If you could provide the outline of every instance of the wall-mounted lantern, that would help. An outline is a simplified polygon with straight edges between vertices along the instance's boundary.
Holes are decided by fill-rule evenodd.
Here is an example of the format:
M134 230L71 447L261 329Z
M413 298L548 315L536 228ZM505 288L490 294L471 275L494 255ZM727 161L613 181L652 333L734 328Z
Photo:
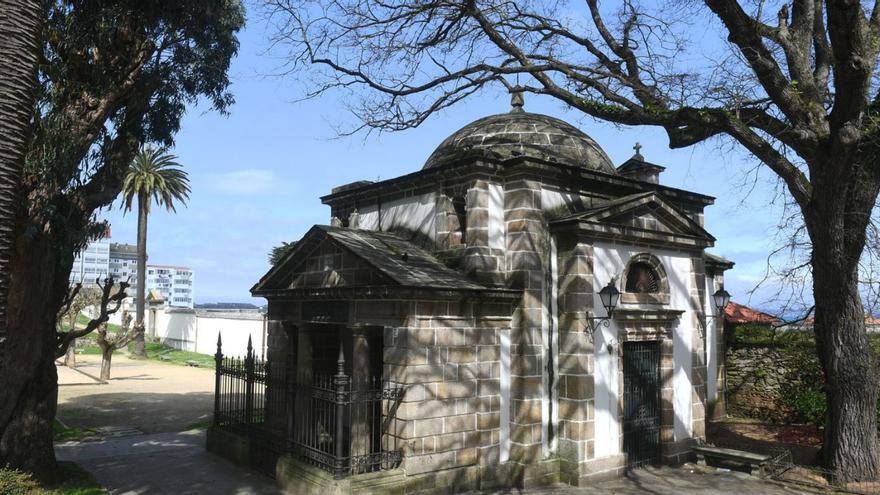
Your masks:
M724 313L725 308L729 302L731 297L727 291L722 288L718 290L712 295L713 299L717 312L717 316L721 317Z
M605 287L599 291L600 300L606 311L607 316L603 317L586 317L587 325L585 329L592 341L594 333L600 326L609 327L613 312L617 305L620 296L620 292L611 280Z

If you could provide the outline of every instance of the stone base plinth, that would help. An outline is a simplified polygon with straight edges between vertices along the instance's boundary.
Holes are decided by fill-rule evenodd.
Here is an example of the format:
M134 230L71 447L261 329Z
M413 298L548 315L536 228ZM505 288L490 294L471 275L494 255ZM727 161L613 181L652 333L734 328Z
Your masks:
M276 466L276 481L288 494L317 495L377 495L381 494L400 495L407 493L404 473L400 470L392 470L356 475L341 479L335 479L333 475L323 470L302 463L288 456L284 456L279 459Z

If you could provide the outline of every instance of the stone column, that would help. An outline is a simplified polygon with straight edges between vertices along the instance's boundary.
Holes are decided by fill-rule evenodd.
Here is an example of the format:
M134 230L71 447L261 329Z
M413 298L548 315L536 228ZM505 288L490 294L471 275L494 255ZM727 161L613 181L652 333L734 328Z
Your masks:
M351 366L352 372L351 389L353 397L363 399L363 393L372 388L372 378L370 356L369 328L358 326L351 329L352 339ZM358 400L352 402L351 417L351 456L364 455L369 454L371 449L372 429L371 420L374 412L370 409L374 403Z
M700 254L691 258L691 264L692 268L690 300L691 306L695 311L692 323L692 356L693 410L692 418L693 424L693 437L704 441L706 434L706 402L707 392L706 381L707 377L705 337L707 330L707 311L711 311L711 308L706 308L706 274L704 258Z
M287 401L285 384L287 373L288 346L290 345L283 321L275 320L269 320L267 324L268 349L266 358L270 364L267 388L266 407L267 413L266 422L272 428L284 431L287 425L286 409L285 405Z
M502 286L504 278L503 274L504 270L502 254L504 250L493 250L489 244L489 184L484 180L476 180L466 193L466 227L465 240L466 246L464 261L464 269L467 274L476 280L491 286Z
M559 416L560 420L559 442L560 468L562 481L578 486L580 477L583 473L583 463L594 458L595 447L594 348L593 343L584 330L586 326L585 311L592 309L594 286L592 265L593 261L592 246L570 237L562 237L557 240L559 276Z
M435 215L436 237L436 242L439 249L444 250L450 250L461 246L463 242L463 237L460 223L453 204L453 200L446 194L442 193L438 193L437 197Z
M508 182L505 187L505 211L507 238L507 263L509 287L523 290L523 297L515 313L511 339L511 418L510 433L511 437L510 460L522 465L521 483L525 485L540 483L541 474L535 464L542 459L542 403L544 394L543 377L544 370L542 332L545 284L547 277L543 259L549 251L548 236L541 209L541 183L526 179L516 179Z

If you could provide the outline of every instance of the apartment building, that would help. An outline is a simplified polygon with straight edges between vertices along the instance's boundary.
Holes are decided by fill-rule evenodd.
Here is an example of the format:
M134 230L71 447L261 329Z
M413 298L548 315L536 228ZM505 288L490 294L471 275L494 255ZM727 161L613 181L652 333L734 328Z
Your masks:
M161 293L170 306L193 308L193 292L194 272L190 269L186 267L162 265L147 265L146 286L148 291L155 289Z

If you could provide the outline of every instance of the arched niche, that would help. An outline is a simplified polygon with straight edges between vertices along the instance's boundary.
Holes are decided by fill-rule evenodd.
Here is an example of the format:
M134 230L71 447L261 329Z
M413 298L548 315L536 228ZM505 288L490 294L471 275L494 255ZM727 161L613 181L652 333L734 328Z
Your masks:
M621 302L635 304L669 304L670 298L669 283L667 273L661 261L654 255L647 253L640 253L633 256L628 262L623 274Z

